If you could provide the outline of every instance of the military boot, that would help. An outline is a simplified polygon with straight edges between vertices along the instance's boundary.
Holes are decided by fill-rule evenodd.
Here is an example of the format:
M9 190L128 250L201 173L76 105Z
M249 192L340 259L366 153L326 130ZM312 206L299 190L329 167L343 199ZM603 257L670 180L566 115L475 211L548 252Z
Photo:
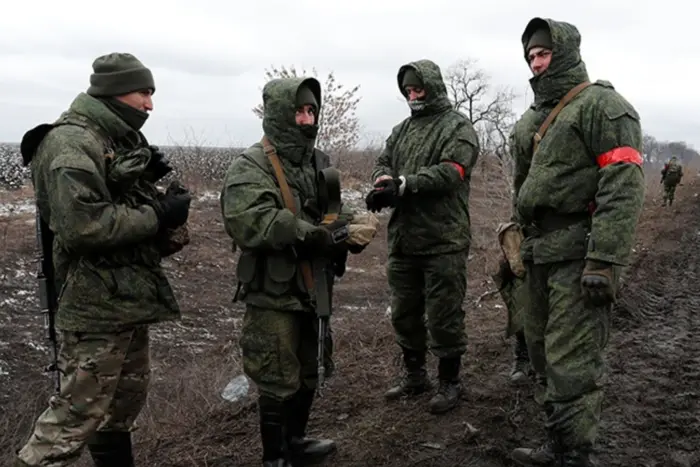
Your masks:
M130 432L119 432L97 431L88 439L87 446L96 467L134 467L134 462Z
M557 460L557 453L555 449L554 444L550 439L546 443L535 449L529 448L517 448L512 451L511 456L514 461L519 465L528 466L558 467Z
M384 395L385 399L390 400L398 399L404 396L413 396L421 394L433 388L428 378L425 368L426 356L424 351L418 351L402 348L405 372L399 384L386 391Z
M431 399L429 404L430 412L434 414L439 414L447 412L457 406L461 395L461 387L459 379L459 372L461 364L461 357L452 357L450 358L442 358L439 360L438 373L439 384L437 394Z
M266 396L262 395L258 398L261 440L263 450L262 461L264 467L291 467L286 440L285 426L286 420L285 403L276 400Z
M513 353L514 359L512 369L510 375L510 382L514 385L518 385L527 381L531 373L530 370L530 365L529 356L523 332L518 332L515 336L515 341Z
M287 437L292 461L294 465L303 465L307 462L316 462L324 458L336 450L336 444L333 440L327 439L318 439L306 437L306 430L315 393L315 391L304 387L302 387L288 403L287 418Z

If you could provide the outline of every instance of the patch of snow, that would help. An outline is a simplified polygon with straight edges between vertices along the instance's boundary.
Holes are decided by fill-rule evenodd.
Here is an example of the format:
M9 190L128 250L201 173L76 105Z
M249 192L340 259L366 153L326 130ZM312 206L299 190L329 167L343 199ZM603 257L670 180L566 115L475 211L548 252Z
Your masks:
M220 193L219 193L215 191L208 190L201 194L197 199L198 202L216 201L220 201L219 200Z
M10 203L6 203L0 204L0 216L4 217L8 217L13 215L17 215L31 213L35 213L35 205L33 199L27 199L20 202Z

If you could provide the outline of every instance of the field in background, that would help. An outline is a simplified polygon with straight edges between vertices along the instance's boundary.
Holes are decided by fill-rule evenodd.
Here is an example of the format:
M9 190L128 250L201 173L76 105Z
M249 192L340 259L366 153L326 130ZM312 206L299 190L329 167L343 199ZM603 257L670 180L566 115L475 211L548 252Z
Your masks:
M426 412L429 395L414 401L385 404L381 396L400 368L387 311L385 216L381 216L383 230L363 254L351 257L347 273L338 283L333 322L337 370L323 397L317 401L310 424L311 433L336 438L340 450L326 465L350 466L507 466L509 451L522 444L535 445L544 439L540 413L532 400L532 387L512 388L507 384L512 343L504 338L505 311L489 276L495 268L495 226L510 216L509 173L495 158L482 158L473 171L471 206L473 244L468 265L469 281L465 304L469 342L463 377L467 395L457 411L437 418ZM241 372L238 342L242 313L241 305L232 303L236 259L221 223L218 201L219 189L233 150L167 147L179 177L196 193L190 220L191 245L164 262L183 309L183 321L153 327L153 388L135 434L137 465L180 467L259 466L259 441L253 398L237 405L225 401L219 395L228 380ZM634 263L628 270L610 344L610 377L599 456L605 466L692 466L700 461L695 451L700 441L700 422L697 418L700 378L700 342L697 338L700 289L700 204L696 171L691 169L672 209L661 208L658 170L648 174L647 201L638 236ZM14 147L0 147L0 243L0 419L0 465L10 465L12 453L25 439L37 414L43 409L51 390L51 379L40 371L50 359L35 298L34 224L31 194ZM335 161L343 173L345 200L360 210L375 152L367 149ZM86 454L80 466L91 465ZM429 361L434 376L435 359Z

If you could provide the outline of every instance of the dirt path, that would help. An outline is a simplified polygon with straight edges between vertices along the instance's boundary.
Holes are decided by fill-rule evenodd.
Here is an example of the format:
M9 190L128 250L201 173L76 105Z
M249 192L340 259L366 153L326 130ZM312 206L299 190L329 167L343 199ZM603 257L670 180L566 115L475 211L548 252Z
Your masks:
M540 443L543 437L540 413L532 400L531 388L512 389L507 383L511 343L503 338L505 315L500 300L494 297L475 305L476 299L491 286L482 272L486 269L482 251L474 251L466 308L470 341L463 380L468 392L460 408L439 418L426 413L429 394L415 401L386 404L381 396L399 370L397 354L386 310L389 301L384 270L386 246L383 232L373 246L350 262L348 272L336 289L339 308L334 317L337 370L324 395L318 400L310 424L311 433L336 438L340 451L324 465L351 466L510 466L509 453L516 445ZM641 224L635 264L627 278L609 347L610 378L600 447L602 466L700 466L700 458L691 456L700 444L698 401L700 390L700 337L697 333L700 305L700 201L693 196L697 186L688 183L677 191L677 205L669 210L647 205ZM217 396L229 378L240 372L238 341L242 308L231 304L235 261L220 222L216 201L202 199L193 214L192 246L168 262L168 270L185 312L182 322L155 327L153 335L153 386L135 438L138 466L213 467L259 465L259 441L255 408L250 402L235 406ZM31 213L0 217L0 234L5 246L0 253L0 441L0 464L7 465L12 452L25 438L35 415L43 408L51 387L50 379L39 371L48 358L33 295L33 230ZM429 360L433 376L436 361Z

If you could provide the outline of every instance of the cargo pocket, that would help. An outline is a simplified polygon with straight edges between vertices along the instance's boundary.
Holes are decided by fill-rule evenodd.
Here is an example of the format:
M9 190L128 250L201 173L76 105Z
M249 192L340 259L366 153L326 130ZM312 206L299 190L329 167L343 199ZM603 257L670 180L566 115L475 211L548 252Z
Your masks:
M240 341L243 358L243 368L246 375L257 384L284 385L284 376L281 363L280 354L280 342L278 336L270 334L265 335L254 332L248 332L244 329Z
M258 291L260 287L258 283L259 281L258 273L259 265L258 255L249 251L241 251L236 268L236 276L238 281L236 293L234 297L234 301L238 301L240 299L244 299L247 294L251 291Z
M273 296L281 296L290 292L292 281L296 272L296 263L294 257L281 254L267 256L265 261L264 288L265 292Z

